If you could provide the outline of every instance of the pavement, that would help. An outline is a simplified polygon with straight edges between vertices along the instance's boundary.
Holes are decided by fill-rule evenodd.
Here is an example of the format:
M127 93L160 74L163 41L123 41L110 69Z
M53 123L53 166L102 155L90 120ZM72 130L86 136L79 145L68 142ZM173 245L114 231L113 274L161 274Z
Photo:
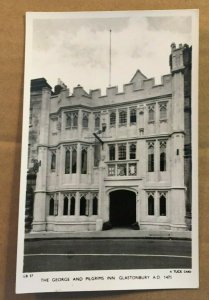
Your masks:
M25 234L25 240L38 239L109 239L121 239L119 238L128 239L166 239L174 239L191 240L191 231L171 231L167 230L161 231L141 230L138 230L119 228L114 228L114 229L103 231L97 231L75 232L49 232L51 231L43 232L31 232Z

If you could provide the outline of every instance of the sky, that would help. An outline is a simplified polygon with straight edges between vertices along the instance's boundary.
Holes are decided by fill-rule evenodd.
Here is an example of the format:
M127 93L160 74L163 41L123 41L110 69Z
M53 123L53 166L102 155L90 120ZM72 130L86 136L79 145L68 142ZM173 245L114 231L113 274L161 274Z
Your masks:
M45 77L50 85L53 87L57 84L59 77L70 89L70 93L79 83L88 92L92 89L102 88L102 95L109 85L109 59L110 37L110 28L111 30L111 59L112 63L111 74L111 86L118 85L121 92L123 84L128 83L138 69L149 78L154 77L157 85L161 82L161 76L170 73L169 62L170 46L172 42L192 45L191 24L191 17L187 16L144 16L132 17L124 16L115 18L113 17L101 17L96 18L95 15L91 17L73 18L59 18L41 19L33 19L32 51L32 56L31 79Z

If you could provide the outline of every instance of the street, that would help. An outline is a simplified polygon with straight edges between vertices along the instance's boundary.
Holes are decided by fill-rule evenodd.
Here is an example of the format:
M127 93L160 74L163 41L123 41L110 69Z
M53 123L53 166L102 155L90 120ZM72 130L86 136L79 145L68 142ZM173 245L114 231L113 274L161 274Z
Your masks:
M191 241L185 240L171 240L149 239L57 239L53 240L47 239L41 240L29 240L25 241L24 272L68 271L77 270L94 270L129 269L142 269L187 268L191 268Z

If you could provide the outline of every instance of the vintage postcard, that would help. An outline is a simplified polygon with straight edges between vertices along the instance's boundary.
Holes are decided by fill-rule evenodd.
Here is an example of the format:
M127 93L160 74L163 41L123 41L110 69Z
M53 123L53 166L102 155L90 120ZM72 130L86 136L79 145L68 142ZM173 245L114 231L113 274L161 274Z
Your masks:
M157 11L58 13L26 13L26 37L22 151L16 285L16 293L146 289L197 288L199 283L198 266L198 141L197 133L198 97L198 10L167 10Z

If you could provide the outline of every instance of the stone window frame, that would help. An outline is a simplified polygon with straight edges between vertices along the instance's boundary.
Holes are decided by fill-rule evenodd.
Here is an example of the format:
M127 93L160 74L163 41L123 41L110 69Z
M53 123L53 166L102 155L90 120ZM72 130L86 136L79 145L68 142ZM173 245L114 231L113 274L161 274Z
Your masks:
M119 127L126 126L127 126L127 108L122 108L124 109L120 109L118 110L119 114Z
M167 140L159 140L160 154L159 160L160 168L160 172L164 172L167 171Z
M109 161L115 161L116 159L116 144L108 144L109 150ZM111 153L111 150L114 149L114 157L112 160L111 157L113 153Z
M162 217L167 217L167 198L168 192L166 191L160 191L158 192L159 206L159 216ZM163 206L161 203L163 198L164 202L164 204ZM165 213L160 212L162 211L165 211ZM161 209L161 204L162 206L162 207Z
M115 127L116 125L116 110L112 110L114 111L110 111L109 114L109 123L110 127Z
M151 103L153 104L149 104L147 105L148 111L148 123L155 123L155 109L156 103Z
M130 120L129 121L130 125L136 125L137 121L137 107L130 107L129 110L129 114L130 114L129 118ZM135 121L132 120L133 117L135 117ZM133 113L134 111L134 115Z
M57 168L57 155L56 151L57 153L56 149L50 149L50 171L51 173L55 173Z
M165 101L157 103L159 104L159 118L160 122L166 122L168 117L168 101ZM165 113L165 117L164 115L163 117L161 112L164 111Z
M149 216L153 216L157 215L155 213L155 191L147 191L147 215ZM152 199L152 203L151 201Z
M84 112L83 110L82 119L82 128L84 129L88 129L89 127L89 117L90 113L88 112Z
M155 172L155 141L147 141L148 152L148 156L147 167L148 172Z
M118 156L118 160L122 161L127 160L127 143L119 143L117 144Z
M69 112L65 112L66 118L65 128L68 129L74 129L78 128L78 111L67 111ZM68 119L70 120L68 125ZM74 123L75 121L76 119L76 123Z
M65 174L69 175L70 174L76 174L77 172L77 154L78 156L77 149L77 144L72 144L68 145L64 145L65 153L65 159L64 164ZM69 151L70 155L69 172L70 173L66 173L66 152ZM75 165L74 162L74 157L73 152L76 151L75 161ZM74 169L74 165L75 167L75 172Z
M100 112L96 112L95 114L94 112L94 126L95 130L99 130L101 126L101 113Z

